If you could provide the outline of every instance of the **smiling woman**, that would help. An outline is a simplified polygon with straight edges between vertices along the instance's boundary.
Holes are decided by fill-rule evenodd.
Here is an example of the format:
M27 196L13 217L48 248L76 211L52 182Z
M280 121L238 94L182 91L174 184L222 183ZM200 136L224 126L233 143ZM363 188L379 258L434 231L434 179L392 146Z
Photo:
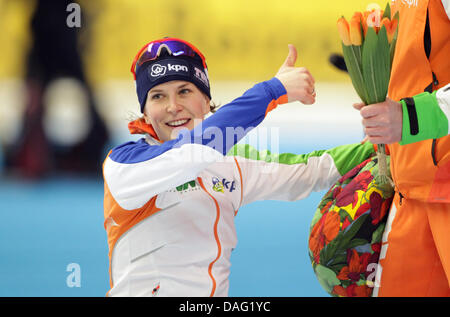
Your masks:
M314 79L306 68L295 67L297 52L293 45L289 45L289 54L276 75L271 79L257 84L242 95L209 116L211 95L205 57L191 43L175 38L165 38L147 43L137 54L131 69L136 81L136 89L143 118L129 123L131 133L146 133L146 139L121 144L110 151L103 166L105 184L104 215L109 247L111 296L228 296L231 253L237 242L234 219L240 207L258 200L297 200L307 197L310 192L328 188L341 175L374 152L371 143L344 146L328 151L318 151L305 155L283 154L279 155L258 151L248 146L238 147L237 143L279 105L294 101L310 104L315 102Z

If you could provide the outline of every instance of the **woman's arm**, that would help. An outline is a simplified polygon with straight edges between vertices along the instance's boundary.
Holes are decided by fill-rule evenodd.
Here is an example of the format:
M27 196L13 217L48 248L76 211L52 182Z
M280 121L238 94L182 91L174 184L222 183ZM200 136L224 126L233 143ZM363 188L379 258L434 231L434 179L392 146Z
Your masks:
M165 142L160 145L150 145L143 141L126 143L113 149L105 160L103 171L105 181L113 197L122 208L129 210L141 207L152 197L157 194L196 178L198 174L210 164L221 160L231 148L251 130L261 122L267 114L281 104L298 100L305 104L311 104L315 102L314 80L307 69L295 67L297 52L293 45L289 45L289 52L285 61L281 66L273 79L258 84L230 103L222 107L214 114L197 125L192 131L186 130L181 131L177 139Z
M299 155L287 153L281 154L273 154L268 151L259 151L248 145L236 145L228 155L235 156L242 174L242 192L243 199L241 205L260 200L279 200L292 201L306 198L311 192L327 189L348 171L374 154L374 147L369 141L362 144L353 144L340 146L327 150L315 151L308 154Z
M160 145L150 145L143 140L136 142L128 142L113 149L106 158L103 168L104 178L114 198L121 207L128 210L139 208L145 204L149 198L157 194L196 178L199 172L210 164L221 160L231 147L262 121L267 113L267 109L287 101L286 91L278 79L274 78L268 81L257 84L241 96L230 103L222 107L214 114L195 127L192 131L182 131L177 139L165 142Z

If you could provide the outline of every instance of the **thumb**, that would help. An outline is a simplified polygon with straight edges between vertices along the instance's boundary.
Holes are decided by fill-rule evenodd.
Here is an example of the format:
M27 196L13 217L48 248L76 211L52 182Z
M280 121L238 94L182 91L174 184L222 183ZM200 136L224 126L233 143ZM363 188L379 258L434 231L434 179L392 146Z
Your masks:
M285 61L282 66L287 67L295 67L295 65L297 58L297 52L296 47L292 44L288 44L288 48L289 50L288 55Z
M354 105L353 103L353 108L357 110L361 110L365 105L364 103L355 103Z

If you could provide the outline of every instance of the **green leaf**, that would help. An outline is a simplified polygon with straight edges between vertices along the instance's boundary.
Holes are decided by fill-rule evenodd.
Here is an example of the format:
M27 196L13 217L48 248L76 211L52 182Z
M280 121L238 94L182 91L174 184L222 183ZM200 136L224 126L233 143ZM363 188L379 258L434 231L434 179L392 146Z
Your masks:
M333 259L338 248L340 244L340 240L342 239L342 232L339 232L339 234L323 248L320 252L320 262L326 265L330 265L329 264Z
M362 72L367 93L368 100L367 100L366 104L371 104L376 103L377 88L376 84L375 79L376 68L374 59L376 52L376 47L378 40L377 35L373 27L369 27L367 31L365 40L363 44L362 57Z
M323 216L321 212L320 213L320 209L317 209L315 213L311 222L310 228L310 232L316 224L321 218Z
M395 53L395 49L398 36L399 26L399 24L398 24L395 32L393 38L392 42L390 44L390 50L391 68L392 66L393 60ZM397 11L394 16L392 20L395 19L399 22L399 12Z
M347 255L346 251L342 251L334 257L327 266L329 268L335 272L336 274L340 274L339 273L343 267L348 265L347 260Z
M379 31L378 36L378 42L376 54L376 59L377 67L379 67L379 88L380 93L377 97L379 101L384 101L387 95L390 78L391 68L390 46L389 44L387 35L387 31L384 24Z
M395 15L394 15L393 19L397 19L398 21L399 22L400 22L399 17L399 11L396 11Z
M384 233L385 225L384 223L383 223L379 225L377 229L373 232L372 237L371 244L377 243L381 241L383 233Z
M333 200L332 194L333 196L333 190L335 186L334 184L333 186L324 196L319 204L317 208L318 210L322 210L322 209L329 201Z
M320 252L320 260L322 264L329 265L334 262L335 263L336 254L340 254L342 251L346 250L352 246L350 242L359 230L367 217L368 213L362 215L350 225L346 229L345 231L340 231L338 235L323 248Z
M392 66L393 63L393 59L395 54L396 40L396 36L394 36L394 38L390 44L390 62Z
M362 286L366 285L366 281L365 277L361 274L361 276L360 281L359 279L356 283L356 285L361 286Z
M354 88L358 95L365 104L367 99L367 94L365 90L364 79L361 68L362 58L361 46L355 46L351 45L347 46L342 44L344 58L348 71L350 77Z
M347 216L350 221L352 219L351 215L345 210L346 209L340 208L338 211L340 218L341 222L345 221L345 219Z
M342 280L341 283L342 287L345 288L346 288L353 283L353 281L349 279L345 280Z
M347 247L350 249L359 246L363 245L368 244L368 241L364 239L357 238L352 240L351 240Z
M382 18L381 18L382 20L385 16L386 17L390 19L391 19L391 10L390 6L389 1L388 1L384 10L384 13Z
M362 71L368 96L368 102L365 104L372 104L384 101L386 98L390 75L390 53L386 30L383 25L377 36L375 30L371 27L368 28L366 39L363 45L362 58Z
M346 251L343 250L341 253L337 254L336 255L331 263L332 265L343 264L347 264L347 255Z
M343 237L341 241L341 245L338 247L343 247L347 250L347 245L349 245L350 241L357 233L366 219L369 215L369 211L364 214L360 215L354 222L349 225L343 233Z
M335 285L340 285L340 281L336 276L335 272L319 264L315 268L315 272L317 277L320 284L325 290L326 292L331 293Z
M340 271L341 271L343 267L347 266L347 263L336 263L338 264L333 264L329 266L329 270L330 269L337 275L338 275Z

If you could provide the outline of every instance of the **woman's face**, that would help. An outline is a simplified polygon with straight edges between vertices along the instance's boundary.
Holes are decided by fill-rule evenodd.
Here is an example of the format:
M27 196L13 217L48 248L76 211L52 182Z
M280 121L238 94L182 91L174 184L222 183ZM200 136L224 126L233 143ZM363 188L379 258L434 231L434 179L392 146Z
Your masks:
M209 98L205 95L192 83L185 81L178 80L168 82L155 86L148 93L146 103L144 110L144 118L147 124L151 124L159 139L164 142L176 138L180 129L185 128L192 130L194 126L203 120L205 116L209 111Z

